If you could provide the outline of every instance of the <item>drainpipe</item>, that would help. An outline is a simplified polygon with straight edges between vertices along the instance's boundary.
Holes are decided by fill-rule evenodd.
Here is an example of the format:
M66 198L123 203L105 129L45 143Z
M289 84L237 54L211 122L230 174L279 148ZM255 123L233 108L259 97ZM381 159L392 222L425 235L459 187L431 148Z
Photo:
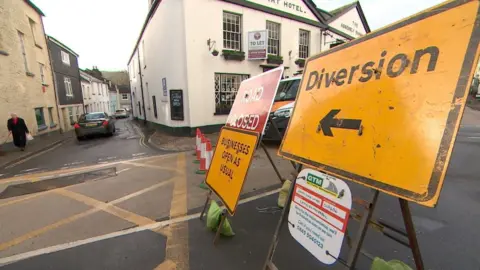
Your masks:
M56 100L56 107L59 129L59 131L62 135L64 131L61 124L62 119L60 117L60 105L57 92L57 86L56 75L53 66L53 59L51 54L49 45L48 40L49 39L45 36L49 58L50 70L52 74L53 83L55 100ZM43 27L43 22L42 25Z
M143 87L143 80L141 70L142 70L141 68L140 57L139 50L137 47L138 65L139 71L140 85L142 97L142 104L144 115L144 124L147 124L147 118L145 106L144 92Z

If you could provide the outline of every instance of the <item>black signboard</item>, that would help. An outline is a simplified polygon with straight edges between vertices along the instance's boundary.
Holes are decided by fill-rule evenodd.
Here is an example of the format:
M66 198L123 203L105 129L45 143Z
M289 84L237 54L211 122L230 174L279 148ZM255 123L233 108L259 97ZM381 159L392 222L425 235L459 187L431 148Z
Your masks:
M170 104L171 116L171 120L178 120L183 121L184 119L184 114L183 95L183 91L181 90L170 90Z

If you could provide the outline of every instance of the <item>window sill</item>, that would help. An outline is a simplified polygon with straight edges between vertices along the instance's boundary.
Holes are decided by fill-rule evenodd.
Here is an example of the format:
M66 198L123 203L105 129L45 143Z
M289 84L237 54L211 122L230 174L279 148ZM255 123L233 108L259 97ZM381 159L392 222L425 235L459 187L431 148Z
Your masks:
M50 129L56 128L57 126L57 124L52 124L54 125L50 125Z
M69 97L73 97L73 95L68 95L68 94L65 96Z
M26 75L30 77L34 77L35 75L34 74L30 72L26 72Z
M49 128L48 127L47 125L40 125L39 127L38 125L38 129L39 133L41 131L43 131Z
M49 85L45 83L42 83L42 86L48 87Z
M35 46L40 49L43 49L43 47L38 44L35 43Z
M1 50L0 51L0 55L9 56L9 53L5 51Z
M216 112L215 111L214 116L220 116L229 115L229 112Z

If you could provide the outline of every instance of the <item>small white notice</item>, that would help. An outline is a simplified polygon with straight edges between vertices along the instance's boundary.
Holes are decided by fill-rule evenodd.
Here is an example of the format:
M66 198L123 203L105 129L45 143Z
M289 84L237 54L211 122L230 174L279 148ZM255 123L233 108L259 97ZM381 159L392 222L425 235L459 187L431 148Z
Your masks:
M326 264L333 264L339 256L343 240L347 226L352 203L352 197L350 189L345 182L335 177L310 169L304 169L299 174L295 185L288 218L289 230L293 238L320 261Z

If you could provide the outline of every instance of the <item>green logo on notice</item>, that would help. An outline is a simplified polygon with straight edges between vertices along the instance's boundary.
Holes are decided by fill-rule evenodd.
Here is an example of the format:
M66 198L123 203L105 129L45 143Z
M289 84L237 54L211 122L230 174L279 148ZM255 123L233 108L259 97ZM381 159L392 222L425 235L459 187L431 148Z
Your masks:
M308 182L317 186L322 187L323 182L323 178L321 178L315 175L309 173L307 176L307 182Z

